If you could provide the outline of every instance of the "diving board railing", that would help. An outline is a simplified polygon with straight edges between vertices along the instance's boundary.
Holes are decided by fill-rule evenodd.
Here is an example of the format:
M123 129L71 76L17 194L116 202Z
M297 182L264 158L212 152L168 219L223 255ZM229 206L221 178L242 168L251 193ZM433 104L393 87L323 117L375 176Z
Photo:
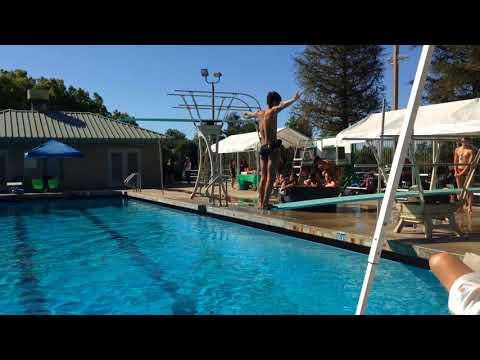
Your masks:
M142 182L141 175L139 172L135 172L126 177L124 181L124 185L128 188L129 187L135 189L135 191L137 191L141 192L142 188ZM132 187L129 183L135 178L136 180L134 187L133 185Z

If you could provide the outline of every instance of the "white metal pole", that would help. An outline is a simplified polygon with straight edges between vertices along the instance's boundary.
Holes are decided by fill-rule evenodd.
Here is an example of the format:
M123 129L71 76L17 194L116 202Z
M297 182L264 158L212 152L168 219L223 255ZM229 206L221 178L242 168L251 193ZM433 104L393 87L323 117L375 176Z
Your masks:
M399 137L383 201L373 237L366 271L356 311L357 316L365 313L369 292L372 285L376 266L379 262L384 242L384 231L391 212L391 206L393 202L404 162L406 153L410 142L414 124L431 59L434 48L432 45L424 45L423 47L405 115Z

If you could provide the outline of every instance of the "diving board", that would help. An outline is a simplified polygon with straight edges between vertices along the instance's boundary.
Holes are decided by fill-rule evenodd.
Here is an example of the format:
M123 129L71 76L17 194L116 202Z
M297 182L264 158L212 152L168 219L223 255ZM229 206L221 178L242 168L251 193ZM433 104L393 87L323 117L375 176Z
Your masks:
M343 196L327 198L308 200L293 202L278 204L274 206L274 209L287 210L291 210L309 208L321 206L333 205L366 201L379 200L383 199L385 193L375 193L373 194L368 194L347 196ZM423 194L425 197L443 195L457 195L462 193L463 189L460 189L440 189L424 191ZM402 191L395 194L395 199L419 196L419 191ZM467 192L479 192L480 188L468 188Z

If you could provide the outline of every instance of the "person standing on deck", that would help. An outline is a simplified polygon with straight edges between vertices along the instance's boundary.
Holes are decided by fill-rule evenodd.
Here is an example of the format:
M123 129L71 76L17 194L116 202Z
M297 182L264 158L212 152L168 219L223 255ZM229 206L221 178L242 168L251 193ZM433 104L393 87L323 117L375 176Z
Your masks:
M258 122L258 127L257 131L260 139L261 147L259 152L261 165L261 177L258 196L258 207L261 209L269 209L269 200L280 156L280 151L281 141L277 140L277 116L279 112L292 104L299 99L300 95L298 91L292 99L286 101L282 101L281 96L276 92L272 91L267 94L267 102L268 108L253 113L249 112L244 113L244 118L256 118Z
M454 170L457 186L460 190L463 187L467 177L468 172L470 169L470 163L472 162L475 155L475 149L467 138L462 138L460 146L455 149L454 156ZM468 192L466 207L467 213L472 213L473 194Z
M184 175L184 176L188 184L190 184L190 172L192 169L192 164L188 156L185 158L184 167L184 171L183 169Z
M236 173L236 161L232 159L230 162L230 166L231 184L231 188L234 189L235 189Z

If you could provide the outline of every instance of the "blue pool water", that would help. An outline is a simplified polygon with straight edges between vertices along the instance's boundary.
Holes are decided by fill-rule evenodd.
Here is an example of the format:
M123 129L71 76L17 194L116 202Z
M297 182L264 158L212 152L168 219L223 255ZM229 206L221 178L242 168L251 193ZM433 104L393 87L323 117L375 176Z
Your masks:
M36 201L13 204L0 203L0 313L7 314L354 314L366 264L367 256L353 252L228 222L170 209L153 204L131 200L110 198L102 199ZM447 295L429 271L382 259L369 303L368 314L447 314Z

